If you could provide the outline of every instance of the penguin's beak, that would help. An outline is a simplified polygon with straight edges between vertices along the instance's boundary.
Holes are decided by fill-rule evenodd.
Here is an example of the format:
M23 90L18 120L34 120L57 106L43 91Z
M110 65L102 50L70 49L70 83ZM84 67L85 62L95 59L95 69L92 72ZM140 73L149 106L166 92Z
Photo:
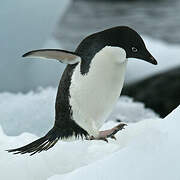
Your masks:
M130 54L130 57L126 57L129 58L133 58L143 60L152 64L157 65L158 64L156 60L146 48L144 48L144 49L136 53Z
M157 65L158 64L156 60L149 52L148 50L146 53L147 54L143 56L142 59L152 64Z
M158 64L155 58L151 55L152 56L149 56L146 60L146 61L155 65L157 65Z

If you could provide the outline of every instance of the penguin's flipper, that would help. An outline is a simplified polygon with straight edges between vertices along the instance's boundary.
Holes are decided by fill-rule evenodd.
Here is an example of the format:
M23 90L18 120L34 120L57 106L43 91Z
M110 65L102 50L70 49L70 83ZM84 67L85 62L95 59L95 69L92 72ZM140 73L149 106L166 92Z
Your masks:
M37 50L34 50L26 53L21 57L29 57L36 58L51 59L55 59L63 63L68 64L75 64L81 61L81 57L80 57L73 52L68 51L64 50L56 49L41 49Z

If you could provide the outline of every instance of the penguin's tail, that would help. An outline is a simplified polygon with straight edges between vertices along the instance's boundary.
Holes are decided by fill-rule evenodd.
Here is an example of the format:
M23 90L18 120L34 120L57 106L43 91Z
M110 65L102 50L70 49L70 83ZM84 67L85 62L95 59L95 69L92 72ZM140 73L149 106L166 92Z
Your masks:
M30 153L30 155L33 155L37 153L41 153L40 152L49 150L51 148L56 144L60 137L60 132L58 128L54 126L44 137L42 137L31 143L19 148L7 150L9 152L11 152L15 154L21 154Z

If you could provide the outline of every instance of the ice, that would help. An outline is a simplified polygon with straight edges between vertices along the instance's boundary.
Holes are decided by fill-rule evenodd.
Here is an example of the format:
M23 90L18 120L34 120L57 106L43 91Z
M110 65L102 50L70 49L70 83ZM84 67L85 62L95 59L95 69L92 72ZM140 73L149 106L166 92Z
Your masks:
M140 80L153 75L167 70L175 67L180 66L180 58L179 54L180 50L180 46L179 45L175 45L169 44L168 43L145 36L143 36L143 38L146 44L147 48L155 58L158 62L158 65L152 65L144 61L140 60L133 59L129 59L128 66L127 65L126 81L124 82L129 83L134 82L138 80Z
M40 89L36 92L30 92L26 94L18 93L19 94L5 93L0 93L0 123L2 126L6 134L11 135L18 135L23 132L30 132L39 135L41 135L48 131L53 124L54 120L55 99L56 95L55 89L51 88L45 89L47 90Z
M180 157L179 153L180 149L180 144L179 140L180 136L179 128L180 124L179 117L180 119L180 106L175 110L167 117L164 120L160 119L151 119L144 121L139 122L135 124L131 124L126 130L118 134L118 140L116 143L120 145L115 151L104 158L98 161L96 161L86 166L77 169L63 176L61 174L60 176L56 175L47 180L69 180L71 179L76 180L81 179L92 180L107 180L116 179L131 180L129 179L138 180L161 180L159 179L167 180L171 179L176 180L180 180L179 166L180 168ZM98 148L94 149L95 154ZM100 149L100 143L99 146Z
M7 135L18 135L24 132L29 132L35 134L39 136L44 135L52 126L54 122L55 112L55 101L57 88L47 88L45 89L40 89L35 92L31 91L31 92L25 94L21 93L16 94L10 93L0 93L0 124ZM143 104L139 102L133 102L132 98L125 97L121 97L114 109L114 110L108 120L114 120L118 119L125 122L136 122L143 119L153 117L158 117L155 113L149 109L145 109Z
M158 115L154 113L151 109L145 108L144 104L140 102L134 102L132 98L125 96L120 96L120 98L117 103L111 114L108 119L108 121L113 120L111 121L118 120L129 123L132 122L136 122L140 121L144 119L150 118L154 118L159 117Z
M89 179L98 180L122 179L127 180L132 179L137 180L152 179L157 180L162 179L167 180L171 179L175 180L179 180L180 176L179 172L180 160L179 152L180 150L180 144L179 140L180 134L179 130L180 106L163 120L158 118L148 119L135 123L130 123L127 128L116 135L118 141L111 140L107 143L102 141L86 141L79 140L72 142L64 142L60 141L54 148L46 152L41 153L31 157L27 155L15 155L9 154L3 150L21 146L34 140L38 137L28 133L24 133L16 137L10 137L4 134L0 128L0 167L1 171L0 175L0 179L4 179L9 180L13 179L40 180L48 179L49 180ZM109 122L104 126L109 127L116 125L113 122Z
M179 128L180 122L180 106L167 117L163 120L159 118L150 110L145 109L142 103L133 102L131 98L125 97L121 97L117 104L114 111L109 120L113 120L117 117L129 122L127 128L116 135L117 141L109 139L109 143L101 141L85 141L79 140L71 142L65 142L59 141L55 147L46 152L41 153L31 157L27 155L11 155L4 150L21 146L33 141L39 137L26 132L18 136L7 136L0 127L0 167L1 171L0 175L0 179L4 179L9 180L13 179L40 180L49 179L47 180L92 179L94 180L99 179L105 180L116 179L122 179L127 180L131 179L138 180L150 179L179 180L180 176L179 172L180 160L179 152L180 150L180 144L179 140L180 136ZM41 133L45 132L47 127L53 126L55 92L56 88L49 88L45 89L41 89L36 92L30 92L27 94L22 94L0 93L0 105L1 123L3 127L6 123L6 128L7 133L19 134L21 132L27 131L35 133ZM108 121L102 129L110 128L118 124L112 121ZM129 123L133 121L137 123ZM138 119L142 121L137 122ZM46 123L49 121L48 126Z

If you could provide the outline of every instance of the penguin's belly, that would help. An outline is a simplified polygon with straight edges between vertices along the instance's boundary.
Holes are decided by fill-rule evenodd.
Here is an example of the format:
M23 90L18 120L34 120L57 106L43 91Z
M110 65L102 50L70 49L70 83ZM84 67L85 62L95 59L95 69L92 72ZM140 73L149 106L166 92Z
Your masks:
M99 130L108 116L111 112L118 99L122 89L124 80L124 76L126 64L126 62L122 63L118 63L115 61L113 61L106 56L102 61L99 57L95 57L95 58L91 64L91 66L87 75L82 75L80 72L80 64L76 66L75 70L72 76L71 84L70 89L70 104L72 109L74 121L81 127L86 130L89 134L94 136L94 137L98 136Z

